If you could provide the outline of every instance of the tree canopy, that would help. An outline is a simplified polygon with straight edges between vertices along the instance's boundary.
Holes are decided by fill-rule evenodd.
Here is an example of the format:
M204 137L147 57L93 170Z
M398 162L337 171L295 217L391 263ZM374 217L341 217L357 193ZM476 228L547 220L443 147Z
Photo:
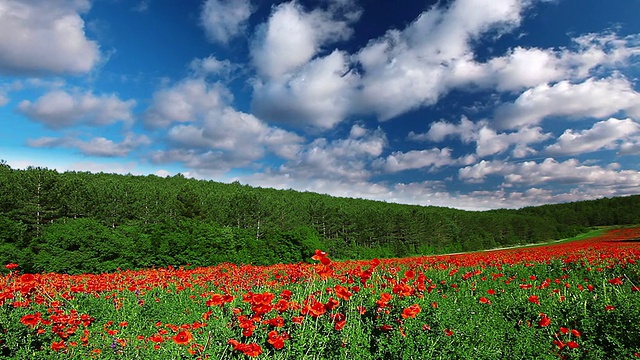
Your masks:
M335 259L386 257L396 257L476 250L516 244L533 243L572 236L594 226L640 223L640 196L621 197L509 210L505 209L477 212L430 206L405 205L368 200L333 197L315 193L252 187L235 182L230 184L184 178L181 174L171 177L121 175L83 172L58 172L47 168L31 167L24 170L13 169L3 162L0 166L0 262L18 262L24 271L77 273L112 271L116 269L174 265L208 266L223 262L265 264L307 261L317 247L330 252Z

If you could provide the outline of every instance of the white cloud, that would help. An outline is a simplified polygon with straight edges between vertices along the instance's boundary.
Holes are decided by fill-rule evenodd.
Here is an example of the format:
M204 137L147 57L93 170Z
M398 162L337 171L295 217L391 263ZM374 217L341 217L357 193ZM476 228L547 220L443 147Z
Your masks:
M87 39L84 30L84 22L80 15L88 11L90 7L90 1L86 0L0 0L0 73L18 74L31 73L85 73L91 70L99 60L100 56L98 44L94 41Z
M521 158L528 155L536 153L536 151L527 145L541 142L551 138L552 133L543 133L541 127L524 127L520 128L515 132L497 132L487 126L482 126L478 132L476 142L477 146L476 153L479 157L503 153L513 145L515 145L512 155L516 158Z
M203 5L201 15L201 23L208 37L211 41L226 44L233 38L238 36L244 32L246 28L248 19L252 13L253 9L249 0L206 0Z
M323 183L345 182L353 184L365 181L372 174L370 166L372 161L379 157L387 144L387 137L381 129L373 130L366 129L359 125L354 125L351 129L349 136L341 139L334 139L318 138L308 143L301 145L296 153L292 153L287 162L275 169L269 169L264 175L257 175L256 179L267 175L276 179L286 178L290 181L300 185L311 181L318 184ZM265 178L260 181L270 181Z
M115 142L104 137L95 137L85 141L73 136L67 136L60 138L45 137L27 140L27 144L32 147L38 147L53 148L57 147L68 148L76 148L81 154L89 156L106 157L122 157L126 156L132 151L141 146L149 145L151 141L146 135L136 135L129 132L121 142Z
M216 151L227 164L234 164L234 166L243 166L262 158L267 150L284 158L290 158L298 148L303 139L294 133L270 126L252 115L237 111L229 107L208 113L203 120L202 124L188 125L179 125L172 128L168 133L169 140L176 146L183 149L190 149L198 151Z
M451 149L447 148L432 148L434 149L417 150L413 150L406 152L394 152L386 157L384 160L374 162L374 166L382 168L386 172L392 173L412 169L419 169L427 167L433 169L445 166L456 164L458 160L451 158Z
M542 127L522 127L514 132L498 132L490 127L488 122L484 120L477 122L473 122L466 117L462 116L460 123L456 124L444 121L439 121L432 123L428 132L419 134L414 132L409 133L409 139L419 141L424 141L441 142L449 137L454 138L459 137L464 144L476 142L476 155L481 158L491 155L500 154L514 146L512 155L517 158L521 158L530 154L534 154L536 151L527 145L539 143L551 138L552 133L543 133Z
M154 94L152 104L146 112L145 118L147 125L158 127L170 127L166 134L168 148L154 152L150 159L156 164L172 162L178 162L195 171L212 171L217 174L226 172L232 168L248 166L266 156L268 152L287 160L296 154L304 139L296 134L268 124L253 115L239 111L228 105L232 98L228 89L219 83L209 83L202 77L185 79L170 87L160 90ZM199 69L206 68L217 71L220 63L212 57L191 66ZM180 124L171 126L175 122Z
M239 68L239 66L230 62L229 60L219 60L214 56L212 55L208 57L200 59L200 58L195 59L191 62L189 67L194 73L197 78L202 78L210 75L227 76L231 74L234 71Z
M226 180L231 181L237 180L256 186L284 189L295 189L301 191L310 191L340 196L428 206L439 206L477 211L499 208L517 208L554 203L588 200L597 198L637 194L636 189L630 186L625 186L623 181L619 184L599 186L576 186L567 191L556 189L547 189L533 186L521 191L498 188L487 190L478 190L467 192L453 191L448 189L444 181L420 181L405 183L389 184L358 180L335 178L300 178L281 173L262 173L246 176L242 176Z
M328 56L312 60L301 68L294 74L277 79L273 79L264 83L258 80L254 84L254 92L252 106L253 111L259 116L266 119L299 127L308 127L318 129L330 129L342 120L351 110L353 87L355 76L349 72L346 53L335 51Z
M297 2L289 2L276 6L268 21L258 27L251 46L251 54L253 62L261 76L269 79L278 78L294 71L308 62L326 45L349 38L353 33L349 26L357 18L350 6L337 6L331 7L327 10L317 9L307 13Z
M232 96L228 89L218 83L210 84L203 78L188 78L173 86L157 91L153 96L152 104L146 112L144 117L146 125L153 127L165 127L169 125L173 122L179 122L183 123L196 121L205 115L210 111L220 109L228 102L232 100Z
M618 76L601 79L590 78L581 83L575 84L565 80L552 85L546 84L539 85L524 92L513 103L505 104L497 109L495 115L495 125L500 128L516 128L540 123L545 118L551 116L562 116L571 119L578 119L588 117L601 118L613 115L621 110L633 118L640 118L640 94L634 90L632 84L625 78Z
M597 78L616 68L628 67L632 58L640 53L640 37L620 37L613 33L587 34L574 38L572 46L546 49L517 47L510 49L503 55L491 58L483 63L477 62L473 46L475 41L488 35L498 36L517 27L522 19L522 13L531 3L514 0L482 1L460 0L445 6L437 6L420 14L413 23L401 30L391 29L382 37L374 39L350 57L343 51L335 50L328 56L318 56L323 45L351 35L350 22L335 13L319 10L307 12L295 3L286 3L275 8L268 22L262 25L252 43L252 58L260 77L254 80L253 111L264 119L323 130L332 128L350 115L374 114L384 121L417 108L433 105L453 89L493 89L514 92L529 88L553 87L564 82L577 86L590 76L594 82L606 82ZM506 106L498 114L500 127L506 128L504 117L513 115ZM333 27L312 26L321 17L335 23ZM523 119L516 126L539 123L534 119ZM530 149L519 148L518 154L529 153ZM624 79L620 74L611 78Z
M495 86L500 91L515 91L548 83L566 80L579 82L588 77L596 75L606 69L629 66L629 60L640 53L640 39L636 36L629 36L622 38L613 33L590 33L572 39L573 44L572 48L548 49L515 47L502 56L492 58L484 64L472 62L465 67L475 69L469 80L484 87L489 86Z
M516 0L485 0L479 1L461 0L452 3L448 8L434 8L421 14L412 24L402 31L390 30L384 37L372 41L355 56L365 72L362 78L361 109L375 112L381 120L389 119L417 107L434 104L457 80L452 76L455 63L468 58L472 55L471 42L491 30L503 33L519 24L524 3ZM465 77L470 75L463 71Z
M297 2L285 3L275 7L267 22L259 26L256 34L252 41L251 54L253 63L257 69L259 77L253 80L252 111L258 116L268 120L313 130L323 130L332 128L352 112L353 96L358 79L350 68L351 64L349 55L343 51L335 50L326 55L318 56L330 44L347 39L352 35L351 24L359 18L360 12L351 1L331 1L326 9L318 8L308 12Z
M363 181L371 175L370 165L373 160L381 155L384 148L387 144L386 134L380 129L363 131L362 127L355 124L348 137L343 139L334 139L318 138L309 143L304 145L294 158L285 163L276 171L280 174L290 176L298 180L309 179L341 179L346 182L354 182Z
M490 83L495 82L498 91L521 90L519 89L530 87L565 78L568 72L560 63L559 54L555 53L552 49L545 49L516 47L503 56L490 59L487 64L482 64L486 71L484 80Z
M412 140L427 140L435 142L440 142L449 137L459 137L463 142L468 143L474 140L477 136L476 134L480 127L480 123L475 123L467 118L466 116L462 116L459 124L455 124L444 121L438 121L431 124L428 132L423 134L410 133L409 135Z
M631 143L636 136L633 136L640 134L640 125L630 119L626 119L620 120L615 118L611 118L607 120L598 122L590 129L579 131L575 131L568 129L558 138L556 143L549 146L545 149L547 153L555 155L573 155L583 153L591 152L603 149L615 149L621 146L621 143Z
M10 100L6 94L2 92L0 92L0 107L2 107L6 105Z
M18 110L32 119L40 122L53 129L58 129L83 123L96 126L107 125L119 121L124 121L128 122L133 120L132 108L136 105L136 100L121 100L114 94L96 96L90 92L80 93L71 93L61 90L54 90L47 93L33 102L26 100L21 101L18 106Z
M588 77L597 68L603 66L607 67L616 66L624 67L630 65L629 62L634 56L640 55L640 34L636 34L620 37L611 31L604 33L591 33L585 34L573 39L579 50L574 52L563 50L561 57L561 61L567 66L572 68L576 77Z
M633 170L618 170L619 165L614 163L605 168L595 165L586 165L573 158L560 163L552 158L548 158L541 162L529 161L516 163L497 161L482 161L472 166L461 168L458 175L461 180L472 183L484 182L489 175L502 176L504 181L503 186L510 186L516 185L525 186L537 186L545 183L583 186L608 187L609 192L621 194L627 194L637 191L640 186L640 172Z

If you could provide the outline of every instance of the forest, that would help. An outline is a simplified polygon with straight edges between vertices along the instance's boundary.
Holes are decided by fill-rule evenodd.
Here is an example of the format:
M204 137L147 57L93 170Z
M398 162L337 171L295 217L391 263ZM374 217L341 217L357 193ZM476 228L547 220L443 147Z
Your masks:
M38 167L15 169L0 160L0 263L19 263L23 272L97 273L128 269L174 266L208 266L226 262L261 265L306 262L317 248L330 252L335 259L362 259L399 257L468 251L559 239L573 236L595 226L640 224L640 195L524 208L483 211L466 211L442 207L407 205L360 199L342 198L308 192L251 187L237 182L229 184L186 178L180 174L170 177L122 175L84 172L64 172Z

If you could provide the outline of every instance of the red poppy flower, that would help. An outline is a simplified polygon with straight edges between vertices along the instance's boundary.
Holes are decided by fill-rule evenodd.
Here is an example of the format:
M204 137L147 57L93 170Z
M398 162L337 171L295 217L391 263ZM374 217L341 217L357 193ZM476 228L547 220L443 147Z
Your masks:
M337 313L337 314L331 316L332 320L334 323L334 329L338 331L342 330L346 324L346 317L345 315L341 313Z
M312 259L318 261L327 256L327 253L323 251L317 249L316 248L315 253L312 257Z
M551 321L551 319L545 315L543 313L542 316L538 323L538 325L542 327L546 327L550 325Z
M36 313L34 314L28 314L23 316L20 320L21 323L27 326L34 327L40 322L41 318L41 314L40 313Z
M14 263L10 263L5 265L5 268L11 270L16 268L20 265Z
M338 301L332 297L327 301L327 302L325 305L325 309L328 311L330 311L334 309L339 305L339 301Z
M223 304L224 302L224 296L220 294L215 293L213 294L212 294L210 299L206 301L206 305L209 306L218 306Z
M340 285L336 285L335 288L335 293L338 298L345 300L349 300L353 293L350 291L345 287Z
M26 283L33 282L35 279L34 275L30 274L24 274L20 276L20 281L24 283Z
M534 303L538 305L540 305L539 297L536 295L532 295L528 298L529 302Z
M566 344L569 348L574 349L579 347L579 344L574 341L568 341L570 342L566 342L568 343Z
M418 304L414 304L404 309L402 315L401 315L404 319L411 318L415 318L416 315L421 312L421 308Z
M482 297L479 299L479 303L487 304L491 304L491 301L485 297Z
M51 347L51 349L57 352L58 351L66 348L66 344L65 344L64 340L63 340L56 342L52 342Z
M273 330L268 333L269 340L268 338L268 343L272 345L274 348L278 349L282 349L284 346L284 338L280 335L274 330Z
M619 277L618 277L608 280L609 283L615 285L623 285L623 280Z
M175 343L179 345L185 345L191 342L193 338L192 333L186 330L183 330L178 333L172 338Z
M386 306L392 298L392 295L388 293L382 293L379 300L375 302L377 303L378 307L382 308Z
M286 289L280 293L280 297L285 300L290 300L291 297L293 293L290 290Z
M242 351L245 355L252 357L256 357L260 355L263 351L261 347L256 343L251 343L246 345Z

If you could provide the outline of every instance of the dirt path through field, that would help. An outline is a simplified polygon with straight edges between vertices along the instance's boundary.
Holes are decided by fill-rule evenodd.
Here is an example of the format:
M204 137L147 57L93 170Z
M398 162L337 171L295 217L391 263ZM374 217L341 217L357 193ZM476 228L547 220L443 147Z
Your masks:
M562 242L578 241L583 240L601 235L603 232L600 230L592 230L592 231L579 235L575 237L538 243L527 244L512 246L480 250L464 252L451 253L441 254L437 254L437 256L442 256L455 255L475 253L482 252L490 252L495 251L515 249L531 247L544 246ZM590 236L586 236L591 233L594 234ZM607 229L612 229L615 227L611 227Z

